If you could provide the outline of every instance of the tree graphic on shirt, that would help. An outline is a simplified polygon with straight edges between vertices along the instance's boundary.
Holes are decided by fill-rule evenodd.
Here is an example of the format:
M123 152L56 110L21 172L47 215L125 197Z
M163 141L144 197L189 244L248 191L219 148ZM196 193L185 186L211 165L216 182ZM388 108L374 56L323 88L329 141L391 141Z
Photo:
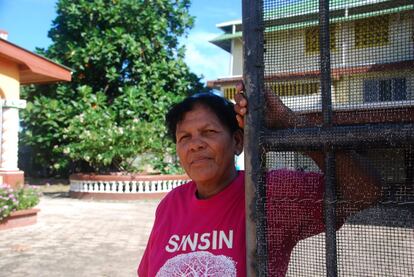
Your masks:
M203 251L199 251L178 255L168 260L161 268L156 275L157 277L176 276L185 277L183 276L194 277L231 277L236 276L236 269L235 262L229 257L222 255L214 255L209 252Z

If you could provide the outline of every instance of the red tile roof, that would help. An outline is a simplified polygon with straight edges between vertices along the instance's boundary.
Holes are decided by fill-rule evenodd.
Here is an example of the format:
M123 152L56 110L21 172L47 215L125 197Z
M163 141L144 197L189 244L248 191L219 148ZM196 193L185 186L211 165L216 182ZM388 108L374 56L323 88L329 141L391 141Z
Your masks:
M20 84L35 84L52 83L62 81L71 81L71 69L56 63L46 58L31 52L4 39L0 39L0 59L3 59L14 62L19 65L20 77Z

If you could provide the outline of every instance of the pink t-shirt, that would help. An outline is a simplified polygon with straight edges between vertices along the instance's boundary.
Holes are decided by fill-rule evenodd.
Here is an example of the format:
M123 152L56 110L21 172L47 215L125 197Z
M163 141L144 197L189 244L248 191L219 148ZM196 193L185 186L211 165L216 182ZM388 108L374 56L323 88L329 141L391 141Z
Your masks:
M246 276L244 173L239 171L237 178L226 188L218 194L206 200L200 200L195 197L196 187L194 182L187 183L173 190L162 200L157 209L155 223L145 252L138 269L139 277L154 276L201 276L207 272L211 276ZM267 201L265 206L267 219L268 263L269 276L285 276L289 262L291 251L298 241L324 231L322 204L322 196L323 192L322 175L315 173L307 173L289 170L273 170L266 175L267 191Z
M195 182L190 182L173 190L162 200L157 209L154 225L147 247L138 269L138 275L142 277L147 276L204 276L205 272L210 274L205 276L245 276L245 231L244 172L239 172L237 177L231 184L218 194L208 199L200 200L196 198L196 186Z
M267 197L265 207L267 219L267 234L268 276L285 276L287 271L291 253L295 245L301 240L320 233L324 231L323 210L323 175L313 172L305 172L283 169L268 172L266 176L266 181L267 185L266 192Z

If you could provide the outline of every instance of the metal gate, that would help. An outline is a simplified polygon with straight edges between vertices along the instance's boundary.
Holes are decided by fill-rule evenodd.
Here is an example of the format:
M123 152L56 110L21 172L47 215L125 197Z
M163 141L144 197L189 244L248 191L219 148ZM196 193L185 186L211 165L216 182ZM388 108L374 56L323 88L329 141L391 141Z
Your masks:
M252 276L405 276L414 276L414 2L402 0L319 0L243 0L244 78L249 105L247 118L245 155L246 177L247 250L248 274Z

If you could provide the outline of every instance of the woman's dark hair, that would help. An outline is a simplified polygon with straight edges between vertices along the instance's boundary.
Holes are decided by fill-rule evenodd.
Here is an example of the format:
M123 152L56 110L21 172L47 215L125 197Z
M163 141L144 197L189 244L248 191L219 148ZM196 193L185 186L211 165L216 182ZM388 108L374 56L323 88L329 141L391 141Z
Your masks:
M176 144L176 132L177 124L182 121L186 113L192 111L196 106L200 105L208 108L216 115L219 120L230 132L232 134L240 129L236 117L236 113L234 110L234 104L225 98L221 96L211 93L197 93L172 106L168 112L166 116L166 125L168 132L168 134Z

